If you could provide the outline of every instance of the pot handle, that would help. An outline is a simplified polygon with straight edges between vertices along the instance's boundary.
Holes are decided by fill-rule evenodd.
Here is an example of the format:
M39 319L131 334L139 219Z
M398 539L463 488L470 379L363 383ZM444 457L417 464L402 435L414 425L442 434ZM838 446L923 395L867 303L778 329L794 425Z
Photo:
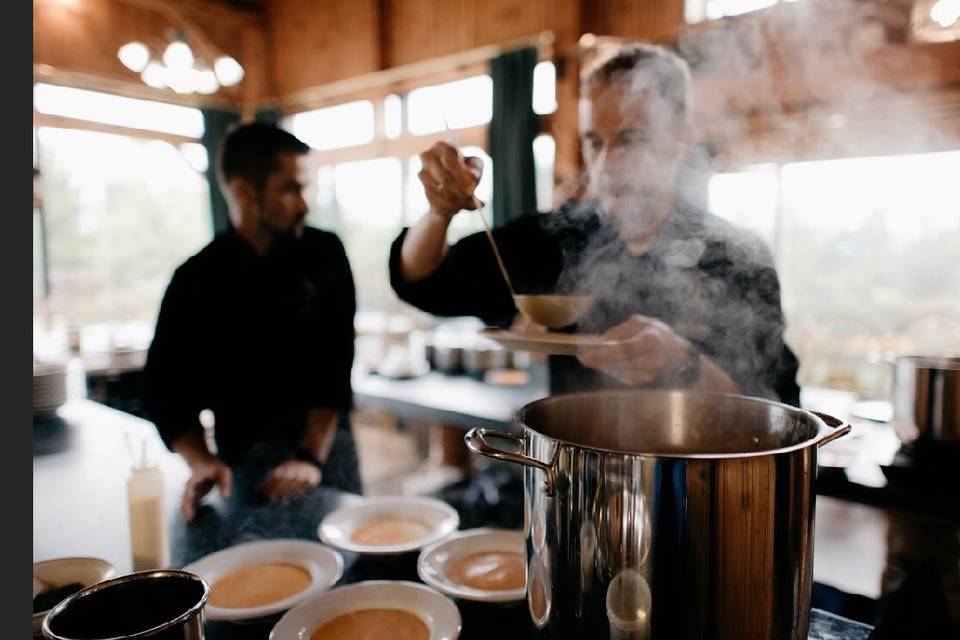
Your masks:
M833 429L817 442L818 448L836 439L845 435L851 431L851 425L844 421L824 413L814 411L810 411L816 416Z
M511 462L541 470L546 476L542 489L548 495L552 495L554 491L554 477L553 466L531 457L518 453L506 451L488 444L487 437L493 437L514 442L522 449L524 442L524 438L507 432L482 428L473 428L464 436L464 441L467 447L471 452L487 457Z

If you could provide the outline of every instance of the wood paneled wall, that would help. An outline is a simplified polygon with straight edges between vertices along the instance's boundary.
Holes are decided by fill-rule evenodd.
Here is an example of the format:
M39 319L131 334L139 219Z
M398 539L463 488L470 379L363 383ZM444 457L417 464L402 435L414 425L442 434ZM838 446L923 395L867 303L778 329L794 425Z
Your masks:
M579 16L580 0L322 0L286 0L268 4L268 20L274 57L273 68L279 95L287 95L305 89L359 75L423 61L487 45L500 43L550 30L558 37L574 42L580 33Z
M379 0L283 0L269 3L267 12L268 34L271 52L271 67L278 97L304 89L368 73L379 69L381 60Z
M905 13L894 3L864 0L807 0L728 20L687 27L683 19L683 0L273 0L263 3L262 11L242 10L211 0L34 0L34 60L79 84L104 81L119 83L120 91L180 102L198 101L148 89L115 58L118 47L132 38L155 42L174 25L156 7L171 6L197 25L215 45L239 59L248 75L238 87L222 90L215 99L248 113L265 104L356 77L552 31L555 56L564 63L558 67L558 111L550 121L557 144L557 174L560 179L571 178L579 172L577 132L578 59L575 54L579 38L584 33L676 43L693 68L696 112L705 138L719 143L729 134L732 113L737 135L770 126L757 118L831 106L860 86L860 101L884 102L884 90L894 94L933 92L954 97L960 85L960 43L918 44L906 42ZM866 20L879 21L892 43L873 51L852 52L856 29Z
M359 0L286 0L268 5L268 22L273 55L273 74L279 96L286 96L320 85L364 74L416 63L480 47L507 42L551 30L557 55L562 57L574 50L582 33L662 40L675 35L683 23L683 0ZM553 121L553 133L557 141L557 173L562 179L575 177L579 170L577 124L578 65L574 58L561 68L558 80L559 109Z

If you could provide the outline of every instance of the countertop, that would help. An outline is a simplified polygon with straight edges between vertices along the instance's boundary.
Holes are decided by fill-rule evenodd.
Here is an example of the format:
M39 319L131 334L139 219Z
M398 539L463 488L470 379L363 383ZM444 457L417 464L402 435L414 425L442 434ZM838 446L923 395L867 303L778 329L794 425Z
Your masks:
M209 500L197 525L183 525L176 514L179 496L188 474L185 463L164 448L151 423L84 399L74 399L61 408L58 420L34 425L33 559L38 560L75 555L97 556L111 561L120 575L131 570L125 483L130 466L125 437L145 441L149 456L161 467L166 477L167 507L171 517L174 565L179 566L206 553L238 542L269 537L297 537L314 540L317 524L327 512L358 497L332 489L321 488L305 496L274 505L235 510L216 498ZM348 568L343 581L353 581L375 577L411 577L415 558L401 556L385 562L345 554ZM476 637L481 624L495 622L515 631L527 620L524 606L502 609L493 617L486 608L460 602L465 625L462 639ZM869 627L814 610L810 638L818 640L865 640L869 634ZM831 522L831 514L818 504L818 532L815 577L817 573L821 549L854 544L846 537L842 522ZM208 624L208 638L266 638L271 620L258 625ZM484 627L482 637L516 637L515 633ZM830 525L825 534L820 534L823 523Z
M377 408L387 410L402 418L431 420L466 429L483 426L510 430L513 413L525 404L549 395L545 366L533 365L530 370L531 380L527 385L513 387L495 386L465 375L447 375L433 370L424 376L408 379L392 379L369 372L358 366L354 368L352 379L355 402L358 407Z

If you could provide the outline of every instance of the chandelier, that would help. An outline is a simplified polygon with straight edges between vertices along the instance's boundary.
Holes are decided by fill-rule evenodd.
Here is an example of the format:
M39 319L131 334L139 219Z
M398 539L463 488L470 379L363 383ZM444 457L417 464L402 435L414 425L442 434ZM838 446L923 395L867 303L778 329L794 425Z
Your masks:
M121 63L133 72L139 73L142 81L149 86L158 89L168 88L180 94L188 94L197 93L207 95L215 94L221 87L229 87L237 84L244 78L244 69L233 57L223 54L215 55L211 64L205 58L196 56L188 43L185 31L175 30L168 44L162 48L162 53L158 58L154 55L159 49L153 50L145 43L138 41L129 42L120 47L117 54Z

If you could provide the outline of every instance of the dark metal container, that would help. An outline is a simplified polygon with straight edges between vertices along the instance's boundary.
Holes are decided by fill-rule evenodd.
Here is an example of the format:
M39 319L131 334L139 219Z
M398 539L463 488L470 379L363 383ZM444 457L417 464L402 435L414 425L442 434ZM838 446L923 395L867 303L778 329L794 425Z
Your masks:
M905 444L921 443L925 445L960 447L960 357L938 357L902 356L894 360L893 404L893 427L900 438Z
M43 637L51 640L203 640L204 609L209 591L208 585L199 577L191 573L171 570L160 570L135 573L102 582L74 594L53 608L44 620L42 629Z

